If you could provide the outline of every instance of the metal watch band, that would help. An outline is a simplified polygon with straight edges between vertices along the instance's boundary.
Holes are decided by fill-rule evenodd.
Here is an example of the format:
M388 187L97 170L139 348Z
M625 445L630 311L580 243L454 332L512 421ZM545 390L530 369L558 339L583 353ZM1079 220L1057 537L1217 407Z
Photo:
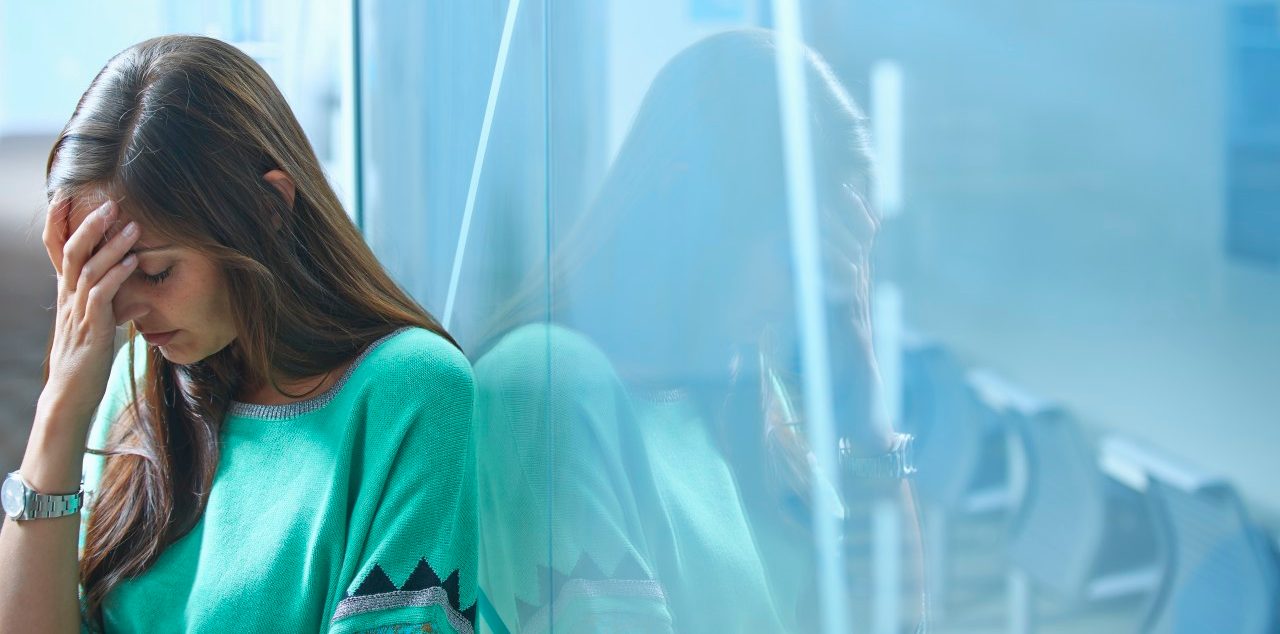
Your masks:
M841 465L848 476L859 479L883 480L888 479L902 479L912 476L916 471L913 452L914 435L905 433L895 433L892 447L888 453L867 457L858 457L851 455L847 446L842 446L840 456Z
M82 490L72 494L60 495L49 495L34 493L30 494L28 507L24 512L24 519L42 519L59 517L76 513L81 509L84 492Z
M22 478L19 472L15 471L9 474L9 480L18 482L22 488L22 510L15 516L9 516L16 520L44 519L60 517L73 514L81 510L84 501L83 476L80 490L73 493L57 494L43 494L36 491Z

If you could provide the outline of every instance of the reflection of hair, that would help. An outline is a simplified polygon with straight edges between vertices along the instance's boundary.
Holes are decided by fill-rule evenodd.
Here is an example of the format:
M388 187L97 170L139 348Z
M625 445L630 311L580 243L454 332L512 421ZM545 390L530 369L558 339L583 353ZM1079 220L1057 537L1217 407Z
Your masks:
M550 268L537 267L489 331L491 342L515 325L548 317L587 332L606 326L617 336L596 340L617 365L619 349L636 341L637 332L662 332L691 339L721 336L730 319L752 331L793 323L786 171L774 34L762 29L727 31L699 41L676 55L656 76L591 209L556 244ZM844 331L831 338L850 357L869 353L868 253L879 223L872 209L864 205L874 178L864 115L818 54L807 49L803 60L822 239L827 307ZM682 349L663 368L663 377L685 384L703 383L710 372L734 385L730 413L718 431L728 458L739 465L765 465L770 447L785 456L775 477L790 483L808 500L809 447L796 428L774 428L782 420L768 413L760 373L740 369L731 380L722 365L702 367ZM772 293L762 315L741 311L751 293ZM729 427L751 410L762 426L755 435ZM761 261L781 285L743 277ZM774 333L775 342L793 343L799 333L792 326ZM744 355L744 363L758 364L756 355ZM623 379L637 378L619 366ZM782 351L783 365L792 360Z
M142 390L130 381L132 401L112 427L99 496L90 518L80 570L93 620L99 622L102 598L119 582L149 569L163 550L192 528L202 513L218 462L218 430L235 390L316 375L339 366L373 340L407 324L429 329L453 341L437 322L397 286L374 257L327 182L313 150L281 93L260 65L237 48L213 38L168 35L138 43L112 58L90 84L49 154L46 186L50 201L104 192L150 232L199 251L220 264L230 295L238 339L210 357L187 366L176 366L150 347ZM283 169L296 184L292 207L262 176L271 169ZM135 326L129 325L129 376L133 378Z
M491 343L516 325L547 317L548 309L557 321L595 309L620 305L645 306L656 296L667 299L682 293L707 305L706 294L719 292L743 262L765 258L781 267L789 267L786 187L774 33L759 29L739 29L714 35L687 47L666 64L651 84L616 158L590 209L562 236L556 236L550 267L532 267L516 295L497 313L483 340ZM849 191L866 197L873 178L864 116L823 60L807 48L803 64L808 88L815 174L823 202ZM870 209L855 213L846 205L826 204L822 211L824 249L834 260L862 264L879 222ZM848 281L848 267L827 276ZM681 318L686 324L699 316L685 312ZM617 276L631 273L641 277L623 280ZM548 307L548 283L553 289Z

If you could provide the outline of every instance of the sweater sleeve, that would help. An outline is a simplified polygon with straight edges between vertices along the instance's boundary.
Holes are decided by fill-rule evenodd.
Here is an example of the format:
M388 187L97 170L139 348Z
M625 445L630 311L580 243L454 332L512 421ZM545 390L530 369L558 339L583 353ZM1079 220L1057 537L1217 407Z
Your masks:
M362 436L355 441L359 468L353 467L353 495L348 530L348 551L342 566L341 589L328 629L333 633L419 631L471 633L475 630L477 549L474 455L471 426L475 395L471 367L464 356L440 337L430 336L424 345L394 352L382 361L388 365L380 374L377 393L371 397Z
M475 364L478 389L476 436L484 451L478 458L482 551L481 586L489 603L480 616L494 631L621 632L670 632L671 616L641 524L642 508L656 512L657 504L645 495L651 480L627 395L607 358L592 342L570 330L537 324L513 331Z

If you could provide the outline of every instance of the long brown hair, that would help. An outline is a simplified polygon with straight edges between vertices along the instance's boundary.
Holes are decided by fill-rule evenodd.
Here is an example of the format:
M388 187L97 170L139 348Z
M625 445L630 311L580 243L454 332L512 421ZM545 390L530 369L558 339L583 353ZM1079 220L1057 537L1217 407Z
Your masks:
M243 387L270 384L283 393L279 383L331 371L377 338L407 324L429 329L457 345L440 324L394 282L375 257L327 182L312 147L280 91L259 64L232 45L207 37L174 35L145 40L112 57L91 83L48 155L46 188L49 201L104 191L149 232L207 255L221 267L229 292L238 337L222 350L196 363L176 366L150 346L141 388L133 380L135 326L128 325L129 403L110 427L105 468L86 532L80 572L91 622L101 623L103 598L120 582L148 570L165 548L189 531L202 515L219 459L218 437L222 419L234 395ZM262 177L270 169L284 170L296 184L293 206Z

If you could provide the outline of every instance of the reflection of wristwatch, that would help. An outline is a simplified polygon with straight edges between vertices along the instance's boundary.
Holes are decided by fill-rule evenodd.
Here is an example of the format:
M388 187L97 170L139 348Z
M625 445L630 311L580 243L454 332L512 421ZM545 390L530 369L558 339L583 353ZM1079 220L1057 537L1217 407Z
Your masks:
M83 502L83 478L80 491L67 494L41 494L32 489L20 475L17 470L8 474L0 491L3 508L7 516L16 521L35 519L53 518L73 514L79 511Z
M895 433L892 447L888 453L867 457L858 457L851 454L849 446L842 443L840 454L841 468L846 475L858 479L884 480L889 479L905 479L916 473L916 466L914 462L913 435L905 433Z

